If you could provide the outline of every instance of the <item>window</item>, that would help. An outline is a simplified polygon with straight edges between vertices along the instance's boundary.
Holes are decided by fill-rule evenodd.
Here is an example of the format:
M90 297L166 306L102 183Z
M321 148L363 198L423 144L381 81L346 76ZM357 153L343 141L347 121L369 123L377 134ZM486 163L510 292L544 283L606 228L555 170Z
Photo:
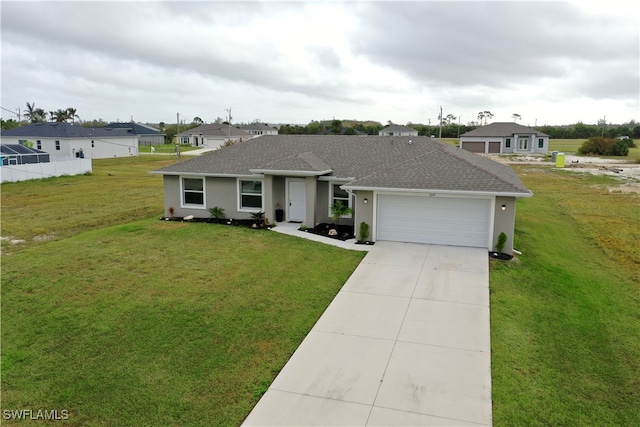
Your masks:
M204 207L204 178L182 178L183 200L183 205L197 206Z
M94 142L94 140L92 140L91 143L91 147L94 148L95 147Z
M505 141L505 146L506 148L510 148L511 146L511 138L506 138Z
M189 144L189 137L187 136L183 136L182 139L182 143L185 144Z
M544 139L540 138L539 140L538 138L538 148L544 148Z
M238 180L239 192L239 210L262 211L262 206L263 195L262 192L262 181L256 180Z
M60 151L60 141L55 141L55 150Z
M519 144L518 147L519 150L528 150L529 144L529 139L527 138L519 138L518 143Z
M36 148L39 150L43 149L42 148L41 140L37 140L36 144Z
M335 205L339 201L341 201L343 205L348 207L352 207L351 197L348 192L340 188L340 184L330 184L330 207ZM352 215L348 215L344 217L349 219ZM329 209L329 215L331 215L331 209Z

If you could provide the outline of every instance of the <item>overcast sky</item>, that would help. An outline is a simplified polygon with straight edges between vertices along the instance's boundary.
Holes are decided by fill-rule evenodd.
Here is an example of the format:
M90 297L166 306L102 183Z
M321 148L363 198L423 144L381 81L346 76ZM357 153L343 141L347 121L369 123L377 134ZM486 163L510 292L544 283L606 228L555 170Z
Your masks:
M167 2L163 1L93 2L1 2L1 94L2 118L16 118L7 110L25 109L27 101L48 111L74 106L82 120L128 121L176 123L176 112L189 123L196 115L208 123L232 110L233 122L303 123L334 118L435 124L441 107L466 123L476 119L479 111L490 110L496 121L512 121L512 113L521 114L523 125L594 123L606 116L607 123L639 121L640 24L632 1L585 1L575 2L457 1L270 2Z

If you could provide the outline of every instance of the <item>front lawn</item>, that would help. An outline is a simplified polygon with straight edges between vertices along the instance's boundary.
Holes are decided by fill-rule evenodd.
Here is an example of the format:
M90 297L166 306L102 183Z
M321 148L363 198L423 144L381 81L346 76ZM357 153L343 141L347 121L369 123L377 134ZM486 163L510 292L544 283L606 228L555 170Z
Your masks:
M523 253L517 262L506 263L492 260L490 282L491 296L493 401L495 425L640 425L640 255L638 248L640 229L637 194L625 194L608 191L617 184L612 178L577 174L535 167L517 167L517 171L535 197L518 201L515 244Z
M4 255L2 282L2 409L69 410L68 425L177 425L228 426L240 424L363 257L361 252L349 251L265 230L254 230L213 224L172 222L150 219L96 230Z

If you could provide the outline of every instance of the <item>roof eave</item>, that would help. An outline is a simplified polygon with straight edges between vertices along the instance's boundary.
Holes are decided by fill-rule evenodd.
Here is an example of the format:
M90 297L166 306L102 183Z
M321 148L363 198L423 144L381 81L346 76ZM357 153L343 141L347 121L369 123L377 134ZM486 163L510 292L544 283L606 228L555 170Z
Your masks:
M380 187L370 186L356 186L344 185L340 188L356 191L396 192L417 193L442 194L465 195L492 196L517 197L518 198L532 197L533 195L532 191L522 192L511 192L489 191L457 190L431 189L407 188Z
M266 175L283 176L319 176L326 175L334 171L330 169L319 171L311 171L289 170L281 170L259 169L250 169L250 172L262 174Z

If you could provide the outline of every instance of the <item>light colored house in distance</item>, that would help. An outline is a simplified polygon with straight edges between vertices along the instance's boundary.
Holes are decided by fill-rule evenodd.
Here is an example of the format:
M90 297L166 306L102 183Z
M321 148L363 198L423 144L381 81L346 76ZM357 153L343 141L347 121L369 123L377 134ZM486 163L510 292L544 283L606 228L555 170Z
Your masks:
M63 122L39 122L12 129L3 131L0 137L0 141L4 144L22 144L26 141L32 142L35 148L50 154L51 159L88 158L93 159L138 156L138 135L129 134L126 130L97 128L88 128Z
M549 135L538 131L534 129L510 122L497 122L484 126L480 127L460 135L460 147L465 150L477 153L547 153L549 144Z
M235 143L250 140L253 136L249 133L236 127L223 124L204 124L180 133L177 135L179 143L184 144L189 144L195 147L218 148L222 147L228 140Z
M103 128L108 129L117 129L124 130L133 135L138 135L139 139L139 145L160 145L165 143L165 137L166 135L159 130L151 126L144 124L135 122L113 122L108 124Z
M331 223L331 207L339 200L355 211L340 221L345 224L353 224L356 232L363 221L370 226L372 241L382 240L476 247L493 249L501 232L507 235L506 253L512 250L514 232L516 199L533 195L509 166L465 151L428 137L311 135L276 135L257 138L162 168L151 173L163 175L165 212L171 211L175 217L189 216L208 218L210 208L221 207L228 218L249 219L252 213L263 211L267 218L274 219L281 208L285 220L313 227L320 223Z
M379 133L380 136L418 136L418 131L412 128L405 126L401 125L391 124L380 130Z
M258 123L252 123L240 126L240 129L254 136L253 137L265 135L278 135L278 129L271 127L266 124Z

